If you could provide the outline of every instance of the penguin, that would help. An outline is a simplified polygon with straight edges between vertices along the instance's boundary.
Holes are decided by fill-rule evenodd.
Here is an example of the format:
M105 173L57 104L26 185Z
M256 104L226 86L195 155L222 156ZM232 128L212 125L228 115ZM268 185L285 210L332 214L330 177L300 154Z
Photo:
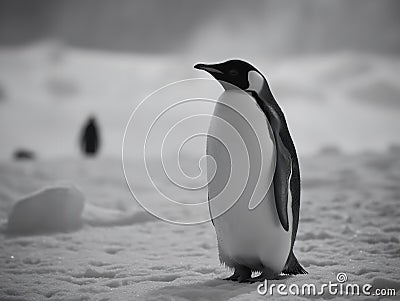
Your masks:
M95 156L97 153L99 149L100 141L99 132L96 120L92 115L87 121L82 130L80 142L81 142L81 149L83 153L87 156Z
M224 91L215 105L214 116L211 121L207 141L207 155L214 158L217 168L212 180L208 184L208 201L210 214L217 236L220 262L234 271L233 275L225 279L235 281L251 283L268 279L278 279L282 273L288 275L307 274L306 270L301 266L293 252L299 221L300 197L300 174L297 153L286 122L284 114L273 96L266 79L261 72L249 63L238 59L212 64L195 64L194 69L206 71L222 85ZM216 120L223 119L235 129L243 139L249 152L250 164L248 181L242 194L235 200L215 199L223 191L231 170L229 152L215 137L227 138L226 129L221 127ZM257 189L257 185L263 185L266 192L260 200L252 200L253 191ZM240 110L246 111L246 116L251 117L250 126L240 116ZM239 114L230 112L229 104L233 104ZM252 277L252 272L260 272L260 276ZM260 147L265 150L260 161ZM261 161L266 168L256 168ZM220 214L222 206L229 209ZM256 165L254 170L251 165L252 161ZM256 127L257 135L251 130ZM233 202L232 207L226 204Z

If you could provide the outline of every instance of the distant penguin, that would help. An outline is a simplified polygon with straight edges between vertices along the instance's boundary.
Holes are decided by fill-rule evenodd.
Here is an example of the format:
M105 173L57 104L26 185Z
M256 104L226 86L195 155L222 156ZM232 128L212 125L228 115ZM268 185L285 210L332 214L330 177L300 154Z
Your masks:
M266 279L276 279L281 273L293 275L307 273L297 260L293 252L293 248L298 227L300 203L300 175L297 154L282 111L272 95L265 77L252 65L241 60L230 60L217 64L196 64L195 68L210 73L225 89L215 106L214 117L211 121L207 143L207 155L213 157L216 163L217 170L208 186L208 198L211 218L216 231L220 261L234 270L234 274L225 280L244 282L264 281ZM227 183L226 175L231 171L229 163L229 149L212 137L230 139L227 130L217 121L222 119L230 124L240 135L244 141L249 152L250 162L262 162L267 168L256 171L250 168L247 186L236 202L223 213L219 214L222 207L236 200L226 199L215 200ZM245 111L250 118L251 127L235 114L229 112L228 104L234 104L236 109ZM266 193L255 202L251 199L257 185L263 185ZM260 145L266 151L260 160L260 151ZM258 277L251 277L252 272L262 272ZM252 132L252 127L256 128L259 137Z
M82 130L81 137L81 149L83 153L87 156L94 156L98 153L100 144L100 136L98 126L96 121L94 117L90 117L84 126Z

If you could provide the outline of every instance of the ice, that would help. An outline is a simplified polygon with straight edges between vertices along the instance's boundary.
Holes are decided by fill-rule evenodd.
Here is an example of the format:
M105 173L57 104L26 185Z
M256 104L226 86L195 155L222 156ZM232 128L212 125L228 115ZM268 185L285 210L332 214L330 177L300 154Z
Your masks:
M82 226L81 214L84 207L85 198L81 191L74 187L51 187L32 194L17 201L14 205L8 217L6 232L10 234L26 234L61 231L66 231L76 229Z

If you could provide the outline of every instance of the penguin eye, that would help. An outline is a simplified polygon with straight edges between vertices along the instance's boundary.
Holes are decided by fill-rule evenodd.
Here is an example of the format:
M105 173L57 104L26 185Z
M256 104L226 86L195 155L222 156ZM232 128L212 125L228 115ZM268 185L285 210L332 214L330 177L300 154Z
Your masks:
M233 69L229 71L229 74L232 76L237 76L239 73L237 70Z

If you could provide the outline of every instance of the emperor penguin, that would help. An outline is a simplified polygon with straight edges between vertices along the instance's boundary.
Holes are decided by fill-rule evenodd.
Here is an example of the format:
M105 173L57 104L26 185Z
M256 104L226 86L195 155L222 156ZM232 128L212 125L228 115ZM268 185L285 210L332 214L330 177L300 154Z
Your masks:
M299 221L300 197L300 174L297 154L283 112L273 96L266 79L255 67L244 61L236 59L214 64L196 64L194 68L208 72L212 76L222 85L224 91L216 103L207 138L207 155L213 158L216 164L216 170L208 184L208 201L211 220L216 230L220 262L235 271L227 280L243 282L254 282L280 278L281 273L291 275L307 273L298 261L293 252ZM231 175L233 165L239 163L230 161L229 148L217 139L231 139L226 127L221 125L221 119L229 124L241 137L247 149L250 164L246 186L237 199L219 197L226 188L229 178L242 175ZM252 277L252 272L259 272L260 276ZM254 193L261 188L266 193ZM245 112L242 117L241 111Z
M96 120L94 116L91 116L87 121L82 130L80 141L81 143L81 149L83 153L84 154L89 157L90 156L95 156L99 150L100 142L100 134Z

